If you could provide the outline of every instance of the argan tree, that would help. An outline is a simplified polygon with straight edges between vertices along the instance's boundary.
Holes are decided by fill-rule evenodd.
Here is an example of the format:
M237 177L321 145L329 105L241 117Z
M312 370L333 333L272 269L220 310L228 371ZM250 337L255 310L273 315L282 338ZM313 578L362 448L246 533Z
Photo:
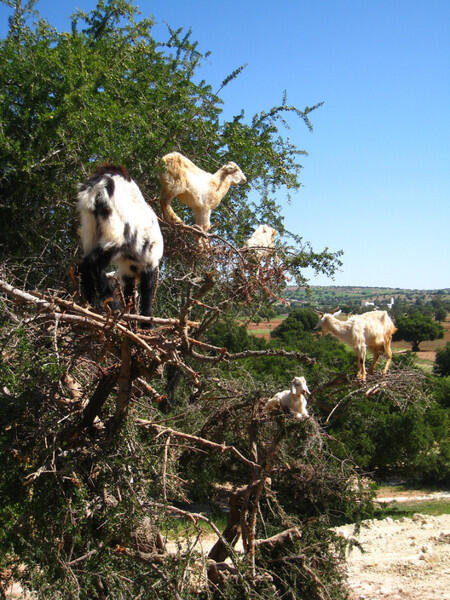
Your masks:
M1 42L0 207L1 230L0 411L0 586L16 579L40 597L93 599L288 598L346 598L342 562L345 544L329 526L345 520L357 520L370 509L370 495L360 484L350 461L337 459L315 417L301 423L284 414L266 415L263 402L277 390L274 382L258 380L245 368L245 361L277 357L294 362L297 369L316 362L302 351L263 347L232 351L211 342L206 335L218 319L233 322L267 307L280 296L289 275L304 282L302 270L309 266L330 275L339 263L339 252L315 251L299 237L286 231L273 191L299 188L299 151L280 133L284 113L296 113L310 129L310 107L300 110L283 102L248 119L243 112L229 121L221 120L221 97L206 82L197 83L196 72L204 56L186 33L170 30L165 44L153 40L151 19L136 20L136 7L124 0L100 1L90 14L74 14L71 32L58 33L42 20L32 27L29 12L34 3L15 2L8 37ZM156 167L160 156L176 148L210 171L231 158L240 165L258 199L249 204L245 186L229 192L214 215L216 225L200 249L189 211L177 206L187 225L161 224L166 247L153 318L136 316L123 301L121 311L98 313L82 302L76 272L76 222L73 203L77 184L95 164L106 161L124 164L158 211ZM283 237L275 256L258 263L241 244L260 220L275 226ZM199 551L205 527L214 543L209 551ZM221 85L231 84L239 67ZM192 505L193 500L208 508L201 511ZM145 318L151 329L139 327Z

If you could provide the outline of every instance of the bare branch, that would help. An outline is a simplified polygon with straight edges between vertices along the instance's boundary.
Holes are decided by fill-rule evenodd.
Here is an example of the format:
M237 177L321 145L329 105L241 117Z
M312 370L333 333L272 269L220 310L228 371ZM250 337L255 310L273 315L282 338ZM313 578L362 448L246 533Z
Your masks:
M188 440L213 449L217 450L222 453L229 452L235 456L244 464L253 468L255 467L259 469L260 465L246 458L233 446L228 446L224 444L219 444L203 438L165 427L143 419L136 419L136 423L141 426L157 431L159 433L168 433L177 437Z

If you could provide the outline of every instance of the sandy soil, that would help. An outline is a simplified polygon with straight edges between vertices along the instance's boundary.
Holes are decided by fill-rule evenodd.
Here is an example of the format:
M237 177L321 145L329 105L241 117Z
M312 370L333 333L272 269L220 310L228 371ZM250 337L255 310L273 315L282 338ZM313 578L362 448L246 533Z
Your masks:
M370 520L364 521L359 534L354 535L354 525L339 526L338 531L346 537L354 538L362 545L364 552L355 547L348 554L348 580L353 600L450 600L450 515L432 516L417 514L411 519L403 518L396 521L389 518L379 521Z

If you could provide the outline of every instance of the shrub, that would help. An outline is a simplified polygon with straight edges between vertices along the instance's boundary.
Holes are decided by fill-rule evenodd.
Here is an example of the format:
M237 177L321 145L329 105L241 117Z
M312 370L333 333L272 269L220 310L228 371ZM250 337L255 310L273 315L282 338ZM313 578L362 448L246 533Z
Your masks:
M436 356L433 368L433 373L439 376L444 377L450 375L450 342L447 342L445 349L438 350L436 353Z

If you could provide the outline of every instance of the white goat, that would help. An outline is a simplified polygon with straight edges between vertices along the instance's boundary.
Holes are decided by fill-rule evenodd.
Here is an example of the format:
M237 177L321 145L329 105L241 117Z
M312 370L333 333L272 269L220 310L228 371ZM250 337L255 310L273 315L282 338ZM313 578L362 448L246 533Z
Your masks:
M244 248L253 249L256 255L260 258L268 256L272 253L275 245L274 239L278 233L275 229L266 224L262 224L257 228L249 239L244 243Z
M144 199L137 185L130 177L125 168L111 165L103 165L84 183L79 185L78 202L77 206L81 222L79 231L83 248L84 256L80 269L82 287L87 300L93 307L108 301L112 309L118 307L113 295L111 279L107 277L105 270L112 261L117 265L125 296L128 300L133 294L135 279L140 278L140 313L149 317L152 313L152 303L158 279L159 263L163 253L163 240L156 215Z
M211 226L210 219L211 211L216 208L231 186L236 186L246 182L246 178L236 163L229 162L213 174L208 173L199 168L191 161L178 152L172 152L162 157L163 169L159 176L161 187L161 206L163 214L165 220L172 223L179 223L183 222L176 214L171 207L171 202L175 197L193 210L195 222L204 232L208 232Z
M270 399L266 403L264 409L270 411L281 407L290 410L297 419L305 419L309 417L308 409L306 408L307 402L304 394L310 394L305 377L294 377L292 380L290 389L281 391L277 393Z
M367 347L373 354L373 361L369 369L369 373L373 373L378 360L381 354L386 354L387 360L382 374L387 374L392 358L391 342L393 334L397 330L387 312L378 310L350 317L345 322L335 318L343 311L339 310L332 313L319 313L320 320L316 328L321 330L323 335L329 333L349 345L355 350L357 361L357 378L366 381L365 359Z

